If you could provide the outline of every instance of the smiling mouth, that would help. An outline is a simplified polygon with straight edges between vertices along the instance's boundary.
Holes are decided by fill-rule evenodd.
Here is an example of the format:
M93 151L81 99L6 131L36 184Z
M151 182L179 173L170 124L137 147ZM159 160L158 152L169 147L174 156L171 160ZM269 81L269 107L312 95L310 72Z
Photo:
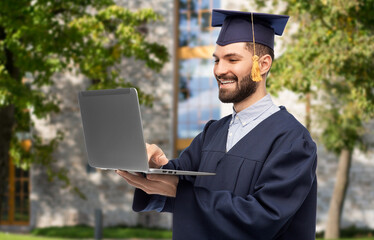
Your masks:
M226 80L220 79L218 80L222 85L234 83L236 81L234 80Z

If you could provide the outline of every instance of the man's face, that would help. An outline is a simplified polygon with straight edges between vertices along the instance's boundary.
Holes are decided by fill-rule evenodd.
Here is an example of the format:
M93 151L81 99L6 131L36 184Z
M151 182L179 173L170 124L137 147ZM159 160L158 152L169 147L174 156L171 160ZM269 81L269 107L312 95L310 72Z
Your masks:
M258 84L251 79L252 55L246 48L246 45L243 41L238 43L234 43L223 46L217 45L215 52L213 55L215 59L214 72L215 77L216 77L219 89L219 99L224 103L239 103L256 92Z

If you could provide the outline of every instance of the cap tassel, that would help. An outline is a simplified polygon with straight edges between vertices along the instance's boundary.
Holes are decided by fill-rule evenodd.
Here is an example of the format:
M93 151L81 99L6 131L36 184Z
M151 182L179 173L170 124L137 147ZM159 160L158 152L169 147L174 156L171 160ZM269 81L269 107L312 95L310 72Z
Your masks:
M256 54L255 47L255 41L254 30L253 17L253 13L251 13L252 27L253 43L254 53L252 59L253 62L252 67L251 76L253 81L257 82L262 81L262 77L260 71L259 64L258 62L259 58Z
M262 77L260 73L260 70L258 61L259 57L256 55L255 54L252 58L253 62L251 76L252 76L252 80L256 82L258 82L262 80Z

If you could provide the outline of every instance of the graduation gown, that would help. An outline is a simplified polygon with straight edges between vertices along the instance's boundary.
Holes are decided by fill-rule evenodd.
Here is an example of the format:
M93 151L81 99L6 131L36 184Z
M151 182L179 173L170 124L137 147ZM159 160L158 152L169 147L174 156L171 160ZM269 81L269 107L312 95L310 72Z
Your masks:
M226 153L226 143L229 124L232 116L228 116L218 121L211 121L207 123L202 133L197 136L186 150L177 159L169 161L165 168L183 170L215 172L216 176L181 176L177 189L176 198L169 198L156 195L148 195L137 188L134 195L133 210L138 211L150 210L162 197L165 202L162 211L173 213L173 239L225 239L268 240L273 239L282 240L310 240L315 239L316 207L316 197L317 183L315 171L317 162L316 147L308 131L282 106L281 110L275 113L260 123Z

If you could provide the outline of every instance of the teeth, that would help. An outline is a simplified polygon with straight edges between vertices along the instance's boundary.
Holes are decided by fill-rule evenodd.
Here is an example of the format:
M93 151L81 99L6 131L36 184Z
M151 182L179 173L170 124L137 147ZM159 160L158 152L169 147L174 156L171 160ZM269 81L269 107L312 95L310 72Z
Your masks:
M236 82L232 80L231 81L227 81L219 80L221 84L228 84Z

